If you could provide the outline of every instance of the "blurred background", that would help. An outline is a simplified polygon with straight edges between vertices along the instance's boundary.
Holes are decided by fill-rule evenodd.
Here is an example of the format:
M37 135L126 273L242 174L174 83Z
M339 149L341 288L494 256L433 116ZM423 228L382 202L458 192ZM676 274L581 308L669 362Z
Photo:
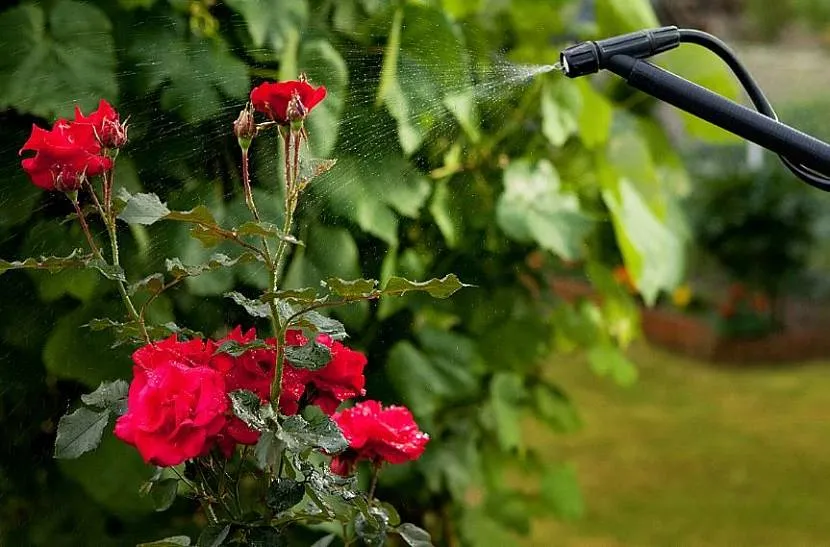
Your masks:
M437 545L616 546L823 545L830 533L825 494L830 486L830 344L825 325L830 316L830 197L797 181L770 155L656 102L605 75L574 81L548 71L561 49L571 43L670 23L709 31L733 45L786 123L829 140L830 4L824 0L396 0L5 0L0 10L0 259L66 254L84 243L65 197L37 191L20 170L18 152L34 123L45 126L79 105L87 112L105 97L130 121L130 143L119 158L116 184L133 191L154 191L179 210L205 203L226 227L245 218L237 151L230 129L253 84L307 74L313 83L326 85L330 96L308 119L313 156L338 158L337 167L316 182L301 212L300 237L309 244L292 257L287 284L312 285L329 276L427 278L453 272L476 286L444 302L415 297L340 310L355 346L369 353L368 389L373 398L408 405L433 440L421 461L385 471L378 491L412 521L428 527ZM111 348L111 334L84 328L91 318L120 315L114 288L91 272L8 271L0 279L0 545L21 546L130 545L196 529L205 519L186 498L162 514L136 492L152 473L131 449L107 436L99 451L71 461L52 461L55 426L60 416L102 380L130 377L129 347ZM153 322L173 321L214 336L239 323L263 328L221 296L233 287L263 289L262 273L246 267L197 277L150 308ZM123 227L125 268L131 281L161 270L166 256L194 265L211 254L178 226ZM660 57L662 66L740 101L739 88L717 58L691 45ZM261 212L277 218L280 180L276 142L264 137L254 143L253 172Z

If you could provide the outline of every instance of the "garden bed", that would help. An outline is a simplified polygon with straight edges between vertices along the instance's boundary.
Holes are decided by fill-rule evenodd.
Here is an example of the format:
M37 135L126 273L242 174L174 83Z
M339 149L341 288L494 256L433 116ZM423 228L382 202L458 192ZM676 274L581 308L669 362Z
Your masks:
M658 307L653 308L641 307L641 325L644 336L652 344L680 354L712 362L742 364L804 361L830 357L830 337L821 316L828 315L820 310L811 310L791 303L785 308L786 326L783 330L754 338L725 337L719 333L709 319L704 316L684 313L676 310ZM589 284L580 280L556 277L550 280L555 293L566 300L571 301L581 298L599 298Z

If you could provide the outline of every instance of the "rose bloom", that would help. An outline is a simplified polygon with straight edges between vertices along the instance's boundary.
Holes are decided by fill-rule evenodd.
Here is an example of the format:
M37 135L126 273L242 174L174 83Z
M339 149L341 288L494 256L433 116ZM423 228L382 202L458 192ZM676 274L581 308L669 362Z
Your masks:
M410 411L403 406L391 406L383 408L380 402L371 400L356 404L355 406L332 415L332 419L338 425L349 444L349 448L344 452L335 456L332 461L331 468L333 472L345 476L352 473L357 462L361 460L371 461L375 466L385 462L397 464L418 459L422 454L429 439L427 434L419 430Z
M327 92L324 86L314 88L305 81L269 82L263 83L252 90L250 98L255 109L267 116L272 120L284 125L289 123L288 109L289 103L294 95L298 98L306 114L310 111L325 98Z
M76 190L80 187L82 174L89 177L99 175L112 168L113 164L111 159L101 155L101 147L91 125L72 123L60 118L49 131L33 125L31 135L20 151L21 156L24 151L35 151L35 156L22 159L22 166L35 185L46 190L67 192Z
M276 349L251 349L237 357L224 353L215 354L211 360L211 366L224 374L227 393L244 389L255 393L263 404L270 400L270 389L274 376L276 357ZM236 416L230 415L227 424L217 439L218 446L228 458L232 455L235 444L252 445L258 441L260 433L251 428ZM256 331L252 328L243 334L241 327L237 326L227 335L215 343L217 348L227 341L235 341L241 344L249 343L256 339ZM275 348L275 339L267 339L266 343Z
M98 109L92 112L88 116L84 116L79 107L75 108L74 124L79 125L86 125L91 127L96 138L102 147L110 149L117 149L122 147L127 141L127 128L125 124L120 123L119 114L107 101L102 99L99 103Z
M348 399L365 395L365 377L363 373L367 360L364 354L349 348L325 335L319 335L317 341L330 348L332 357L328 365L316 370L312 370L295 367L288 362L283 374L283 386L280 399L280 407L282 412L289 415L297 413L301 402L306 402L320 407L325 413L330 415L335 412L340 403ZM300 331L290 330L286 336L286 345L304 345L307 341Z
M209 450L214 438L226 425L226 414L229 404L224 380L221 373L207 366L191 366L189 352L195 344L181 343L185 350L180 355L173 355L169 347L155 354L145 346L134 353L134 377L128 392L127 413L117 419L115 430L116 437L136 447L145 462L159 466L174 466L200 455Z

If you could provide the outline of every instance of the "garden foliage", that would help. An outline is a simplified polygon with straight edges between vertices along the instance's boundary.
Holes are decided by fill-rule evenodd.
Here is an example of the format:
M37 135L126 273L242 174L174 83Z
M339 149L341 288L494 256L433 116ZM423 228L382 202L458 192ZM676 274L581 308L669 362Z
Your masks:
M620 350L637 335L636 309L629 294L614 283L595 238L609 224L633 281L648 303L680 278L686 230L675 197L686 190L685 171L645 101L612 81L571 81L548 74L530 77L522 65L553 62L561 44L577 38L618 33L656 24L646 0L603 0L587 15L576 1L445 2L206 0L55 1L50 3L18 2L0 11L0 106L3 110L0 262L3 315L0 416L6 431L0 466L4 543L41 545L112 544L148 540L147 527L160 533L199 528L188 502L163 487L142 498L135 493L154 475L134 450L106 433L98 450L69 461L50 462L58 418L66 411L117 414L122 399L100 391L76 401L106 381L131 379L130 352L116 334L141 335L123 315L117 284L129 285L148 320L163 335L218 337L235 324L270 329L250 295L269 291L269 278L256 264L233 254L233 235L212 226L247 230L244 237L282 238L284 178L277 135L263 135L251 150L252 194L263 222L251 222L237 144L228 131L253 84L308 74L309 81L327 86L328 96L307 116L309 173L317 174L296 214L299 231L286 265L283 299L308 297L300 290L334 278L370 278L402 298L358 303L332 310L367 356L366 391L387 404L405 404L431 439L422 458L384 472L377 493L401 509L401 518L428 528L437 544L459 539L470 544L528 530L533 515L580 516L583 507L573 470L551 454L537 454L521 433L522 420L531 415L561 432L579 427L577 412L543 365L552 350L586 349L593 369L625 383L636 374ZM117 156L113 202L119 204L120 271L74 253L85 241L71 205L60 193L44 193L29 182L15 155L35 123L92 111L102 96L129 115L129 145ZM544 263L578 260L605 299L568 305L549 295ZM451 271L474 286L437 302L401 279L441 278ZM517 491L505 477L511 467L539 476L539 492ZM327 281L327 290L343 295L379 289ZM109 227L92 219L92 236L105 242ZM163 516L154 514L154 504L173 505ZM138 280L130 272L165 272ZM173 278L177 288L156 292ZM674 68L694 65L677 57Z

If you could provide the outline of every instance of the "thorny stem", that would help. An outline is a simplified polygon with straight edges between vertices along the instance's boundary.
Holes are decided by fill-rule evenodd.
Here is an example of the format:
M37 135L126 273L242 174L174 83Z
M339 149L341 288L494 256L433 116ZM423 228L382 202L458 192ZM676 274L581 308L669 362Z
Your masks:
M103 260L102 254L95 242L90 230L84 214L78 202L77 197L68 196L73 205L79 220L80 225L90 247L96 258Z
M377 486L379 474L383 463L373 463L373 471L371 483L370 488L368 494L369 505L372 506L374 499L374 494Z
M249 156L248 149L243 148L241 153L242 161L242 179L246 204L257 222L261 220L253 198L250 181L249 162Z

